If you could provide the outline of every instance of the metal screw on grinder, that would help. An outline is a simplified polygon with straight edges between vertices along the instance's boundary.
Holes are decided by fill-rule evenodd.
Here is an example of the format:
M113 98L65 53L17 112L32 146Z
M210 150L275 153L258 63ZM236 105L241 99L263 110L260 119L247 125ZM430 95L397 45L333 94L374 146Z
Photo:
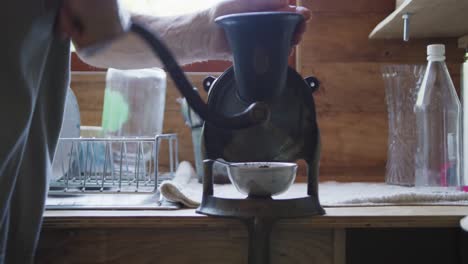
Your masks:
M261 102L257 102L252 105L253 108L251 112L251 117L254 123L262 123L268 121L268 120L270 117L270 111L269 106L265 103Z

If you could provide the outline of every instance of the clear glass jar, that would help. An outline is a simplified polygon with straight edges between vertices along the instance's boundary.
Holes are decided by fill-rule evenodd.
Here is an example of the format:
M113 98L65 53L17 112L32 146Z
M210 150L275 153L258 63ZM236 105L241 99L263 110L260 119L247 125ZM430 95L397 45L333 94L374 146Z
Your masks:
M123 70L109 69L107 73L102 120L102 129L104 137L132 138L143 137L154 137L163 132L163 127L165 107L166 89L166 74L163 70L156 68L151 69ZM152 149L148 145L136 144L127 144L123 146L124 150L117 144L112 144L112 157L115 165L119 166L123 162L129 170L124 173L129 173L142 174L135 177L145 177L146 167L150 162Z
M153 69L129 70L123 70L109 69L107 73L102 120L102 128L105 136L130 137L151 137L162 133L163 127L165 105L166 89L166 73L160 69L155 68Z
M414 186L415 182L415 173L414 156L416 152L416 117L414 112L414 108L418 91L421 85L426 65L391 64L382 66L382 76L384 81L388 115L388 147L385 179L387 184L410 186Z

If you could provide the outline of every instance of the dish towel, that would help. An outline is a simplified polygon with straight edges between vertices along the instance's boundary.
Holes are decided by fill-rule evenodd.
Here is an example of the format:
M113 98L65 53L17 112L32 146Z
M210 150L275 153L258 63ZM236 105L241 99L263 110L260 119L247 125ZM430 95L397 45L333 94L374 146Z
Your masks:
M452 189L448 190L443 188L420 188L389 185L382 183L352 183L324 182L319 184L319 198L322 205L326 207L355 206L425 205L464 205L468 206L468 193L459 191ZM169 201L180 203L189 208L194 208L198 207L202 198L202 192L203 186L198 181L195 171L189 162L184 161L180 163L174 178L170 181L165 181L161 183L160 188L161 195ZM232 184L224 184L222 185L214 184L214 195L218 197L229 198L245 198L245 196L239 193ZM286 199L303 197L306 193L307 187L306 183L296 183L291 186L289 190L285 193L275 197L275 199Z

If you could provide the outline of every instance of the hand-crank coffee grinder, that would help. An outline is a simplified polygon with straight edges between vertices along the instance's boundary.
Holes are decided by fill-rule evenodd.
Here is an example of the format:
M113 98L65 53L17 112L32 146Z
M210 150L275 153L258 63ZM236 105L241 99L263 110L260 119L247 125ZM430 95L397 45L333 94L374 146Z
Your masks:
M205 215L240 219L246 223L249 231L249 264L269 264L269 236L274 222L279 219L324 214L318 198L318 173L320 150L319 132L316 121L315 107L312 93L318 86L318 81L312 77L303 80L296 71L288 67L288 56L294 31L303 18L299 14L280 12L252 13L231 15L220 17L217 21L225 30L234 58L234 66L217 79L208 77L205 82L205 88L209 88L208 104L204 103L172 56L168 48L152 33L143 26L129 22L122 14L116 0L102 0L103 10L108 10L104 18L98 13L81 12L80 21L90 37L90 41L82 51L92 54L104 48L108 42L130 31L134 32L147 42L154 52L158 55L180 91L192 109L205 121L203 133L204 153L207 159L204 163L203 194L202 203L197 212ZM238 162L229 166L229 176L234 185L249 195L246 199L225 199L214 196L212 167L216 159L223 159L230 162ZM308 191L303 198L282 200L274 200L271 196L288 188L295 176L296 165L286 162L294 162L299 159L304 159L308 166ZM257 167L258 161L267 166ZM109 23L92 23L104 20Z
M269 236L273 224L277 219L325 214L319 202L317 184L320 150L319 130L317 126L315 108L312 92L318 87L318 81L312 77L303 80L296 71L288 67L288 56L290 51L292 38L297 25L303 20L302 16L294 13L253 13L230 15L218 18L216 22L224 28L234 57L234 66L226 71L217 80L209 76L205 81L205 89L209 88L208 106L210 111L228 116L241 112L251 104L257 102L264 102L269 108L269 119L258 125L242 129L225 129L208 122L204 124L203 139L204 152L207 159L204 164L203 195L202 203L197 212L206 215L241 219L246 223L249 231L249 264L269 264ZM299 159L304 159L308 166L308 187L307 196L298 199L280 200L271 199L269 190L257 192L263 180L255 177L270 177L266 180L277 181L267 186L280 185L280 189L288 189L290 182L278 180L272 174L284 172L283 178L289 177L288 164L279 162L294 162ZM230 178L239 190L245 188L244 193L250 195L245 199L238 200L218 198L213 195L213 182L212 167L215 160L220 158L235 163L229 170ZM252 167L266 161L270 162L271 168L258 167L252 175Z
M209 91L208 104L202 101L163 44L139 25L133 25L132 30L144 38L160 57L177 86L193 110L205 121L202 136L204 151L203 199L197 213L217 217L237 218L246 223L249 233L249 264L270 264L270 235L273 224L279 219L325 214L318 199L318 172L320 153L319 131L316 120L315 106L312 94L320 85L314 77L304 79L294 70L288 67L288 57L294 32L303 17L295 13L275 12L263 12L229 15L218 18L216 22L224 28L233 53L234 65L226 71L217 79L208 76L204 82L205 89ZM229 162L229 177L238 190L248 195L247 199L227 199L214 196L213 183L213 165L219 158ZM308 189L303 198L280 200L274 200L271 196L285 191L294 179L297 166L294 162L300 159L305 160L308 166Z

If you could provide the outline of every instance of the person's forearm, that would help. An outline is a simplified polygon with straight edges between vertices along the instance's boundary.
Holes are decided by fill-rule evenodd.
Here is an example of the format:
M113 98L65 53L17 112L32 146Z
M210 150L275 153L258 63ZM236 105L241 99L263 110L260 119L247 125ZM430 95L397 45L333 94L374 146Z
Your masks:
M133 17L134 21L144 24L161 38L171 50L180 64L187 64L201 61L231 59L230 49L223 31L214 22L215 17L232 14L251 12L276 11L297 13L303 15L306 21L310 19L310 12L307 8L289 5L290 0L223 0L209 9L192 14L174 17L160 17L137 15ZM94 37L106 35L101 30L107 25L104 22L102 27L92 28L95 20L101 21L105 19L100 12L107 10L106 5L115 6L114 0L100 1L100 8L96 8L96 0L64 0L58 16L58 29L63 36L72 38L76 43L78 47L88 47L97 41ZM129 34L121 39L117 40L105 49L91 57L86 56L78 50L78 54L86 62L92 65L105 68L109 67L126 69L135 68L162 67L161 62L146 45L135 34ZM298 26L293 42L294 46L298 43L306 27L305 22ZM81 23L88 21L87 27L83 28L77 25L76 19ZM112 13L107 13L111 19L115 19Z
M212 16L209 10L204 10L196 13L171 17L158 17L143 15L133 15L133 21L144 25L153 32L157 34L166 44L175 56L179 64L186 64L213 59L223 59L228 58L228 54L223 54L216 51L213 34L219 29L213 29L214 25ZM86 62L97 67L105 68L109 67L125 69L138 68L161 67L161 63L159 60L139 37L134 34L130 34L117 40L101 52L90 57L83 56L78 50L78 55Z

